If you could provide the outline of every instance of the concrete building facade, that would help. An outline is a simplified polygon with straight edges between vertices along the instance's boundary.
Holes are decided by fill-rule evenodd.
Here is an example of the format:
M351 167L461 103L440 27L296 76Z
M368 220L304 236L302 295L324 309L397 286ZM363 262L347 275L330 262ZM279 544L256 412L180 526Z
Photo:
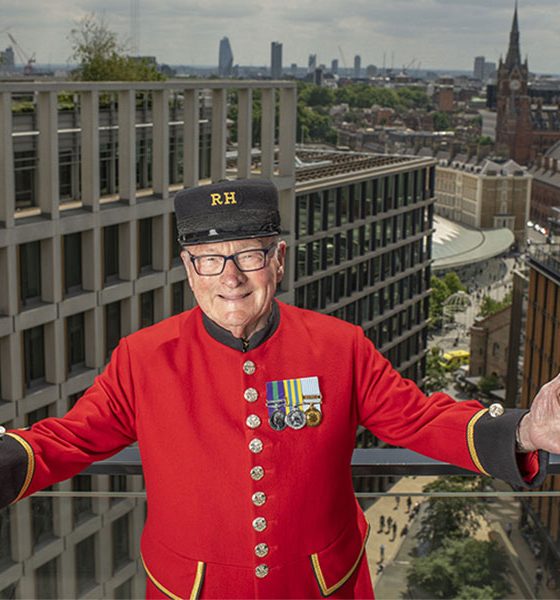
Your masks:
M532 179L530 175L512 160L502 164L486 159L481 165L474 165L457 161L441 161L436 170L436 213L451 220L473 227L485 229L508 228L513 232L518 245L522 246L525 241L525 227L528 215Z

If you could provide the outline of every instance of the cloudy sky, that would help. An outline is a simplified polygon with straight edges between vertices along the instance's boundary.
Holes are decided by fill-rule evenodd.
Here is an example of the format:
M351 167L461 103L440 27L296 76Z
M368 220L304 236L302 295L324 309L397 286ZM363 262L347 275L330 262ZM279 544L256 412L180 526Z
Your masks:
M474 55L485 55L487 60L496 61L506 50L515 0L139 0L140 14L139 48L142 54L157 56L159 61L174 64L216 65L220 37L229 36L236 63L248 65L268 65L270 58L270 42L275 39L283 43L283 63L307 64L308 53L317 53L319 63L330 64L331 59L340 58L339 45L350 67L355 54L362 55L362 65L373 64L382 66L384 53L388 66L400 67L414 60L425 68L472 69ZM28 53L35 52L39 63L67 63L71 52L68 34L78 19L91 12L104 16L107 23L123 40L131 37L131 0L0 0L0 32L6 27ZM560 73L560 15L558 0L519 0L522 53L528 54L531 71ZM6 32L1 32L0 48L9 44Z

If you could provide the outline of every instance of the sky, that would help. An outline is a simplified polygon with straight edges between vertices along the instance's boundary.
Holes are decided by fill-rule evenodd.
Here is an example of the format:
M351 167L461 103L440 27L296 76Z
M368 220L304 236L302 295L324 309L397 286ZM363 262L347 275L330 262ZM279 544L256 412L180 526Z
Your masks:
M285 66L293 62L305 66L310 53L317 53L318 63L329 66L333 58L339 59L340 66L353 66L354 54L362 55L362 67L372 64L390 67L421 63L422 68L472 70L475 55L482 55L493 62L506 53L515 0L137 0L139 7L139 54L156 55L158 62L172 64L217 65L219 40L224 36L229 37L234 56L234 63L245 65L270 65L270 41L283 42L283 62ZM91 12L101 16L122 41L133 39L131 25L131 0L0 0L0 48L10 45L5 27L28 54L35 53L39 64L68 63L72 52L68 35L78 20ZM522 55L528 55L530 70L541 73L560 73L560 14L558 0L519 0L519 17Z

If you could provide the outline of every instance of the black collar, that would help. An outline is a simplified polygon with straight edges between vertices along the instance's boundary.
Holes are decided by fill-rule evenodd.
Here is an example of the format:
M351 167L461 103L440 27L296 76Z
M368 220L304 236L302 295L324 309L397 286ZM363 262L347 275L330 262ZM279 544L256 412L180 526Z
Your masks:
M204 326L208 334L217 341L233 349L243 352L247 352L254 349L263 343L271 337L279 326L280 316L280 312L277 302L273 300L271 313L266 325L261 329L256 332L248 339L234 337L231 332L215 323L204 312L202 317Z

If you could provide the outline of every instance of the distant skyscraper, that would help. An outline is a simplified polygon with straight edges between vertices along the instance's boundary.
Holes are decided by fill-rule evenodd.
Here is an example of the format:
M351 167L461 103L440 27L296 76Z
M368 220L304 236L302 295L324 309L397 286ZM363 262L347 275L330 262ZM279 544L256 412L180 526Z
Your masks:
M354 58L354 78L360 78L361 76L361 56L357 54Z
M334 75L338 74L338 69L339 63L338 59L333 59L331 63L331 71Z
M308 72L313 73L314 73L316 68L317 68L317 55L315 54L310 54L308 60Z
M294 77L298 76L297 75L297 70L298 68L297 63L291 63L290 70L290 74Z
M276 42L271 42L271 75L272 79L280 79L282 76L282 43Z
M484 70L483 79L485 81L496 76L496 63L494 62L485 62L484 66Z
M318 86L322 86L324 81L324 74L322 69L320 68L316 68L313 75L313 80L314 84Z
M219 49L219 77L232 77L233 60L233 55L228 37L221 38Z
M475 79L482 81L484 79L485 61L485 56L479 56L475 57L474 64L474 69L473 74Z

